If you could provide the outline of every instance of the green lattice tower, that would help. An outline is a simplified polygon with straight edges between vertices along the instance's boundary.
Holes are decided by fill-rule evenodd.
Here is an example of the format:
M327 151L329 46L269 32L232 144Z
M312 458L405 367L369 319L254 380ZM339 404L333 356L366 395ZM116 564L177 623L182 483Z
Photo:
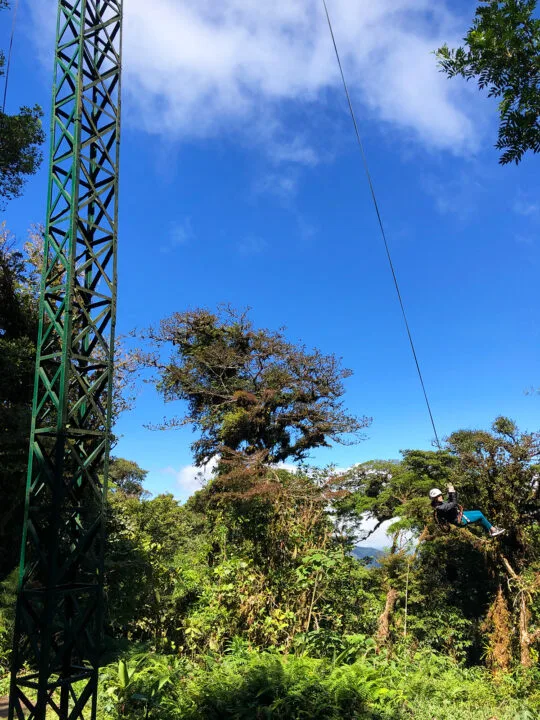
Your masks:
M54 77L50 169L34 397L19 589L17 604L9 719L82 718L95 717L102 619L104 514L110 440L116 287L117 204L120 125L120 81L122 0L59 0Z

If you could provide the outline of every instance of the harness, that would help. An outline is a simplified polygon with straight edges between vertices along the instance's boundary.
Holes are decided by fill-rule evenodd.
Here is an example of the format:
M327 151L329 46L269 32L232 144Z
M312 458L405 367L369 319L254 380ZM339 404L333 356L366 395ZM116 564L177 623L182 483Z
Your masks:
M463 516L464 507L458 504L457 509L458 511L456 520L453 524L446 520L440 518L436 506L433 510L434 519L435 523L438 527L443 533L449 533L451 528L452 524L459 526L464 522L464 524L468 524L468 520Z

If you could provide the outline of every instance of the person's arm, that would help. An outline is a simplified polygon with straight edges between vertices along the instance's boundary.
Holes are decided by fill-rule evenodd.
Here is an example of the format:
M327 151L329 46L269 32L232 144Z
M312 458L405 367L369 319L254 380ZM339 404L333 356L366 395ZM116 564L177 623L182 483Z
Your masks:
M452 483L447 484L448 492L448 500L446 503L442 503L446 506L446 509L450 509L452 507L457 507L458 503L458 495Z
M458 498L457 493L453 485L449 484L448 487L448 500L439 504L436 509L444 513L458 508Z

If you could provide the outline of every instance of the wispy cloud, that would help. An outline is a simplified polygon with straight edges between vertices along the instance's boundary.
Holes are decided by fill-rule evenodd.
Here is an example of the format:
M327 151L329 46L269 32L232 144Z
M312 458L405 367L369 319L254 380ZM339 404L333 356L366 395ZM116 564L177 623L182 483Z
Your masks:
M124 85L129 112L125 119L150 132L181 138L204 138L234 132L245 141L263 144L269 156L275 163L290 162L313 166L321 157L310 136L313 125L288 122L291 108L343 107L340 81L326 22L320 3L315 0L275 0L268 4L255 0L132 0L125 4ZM359 109L426 147L467 154L475 145L477 138L468 92L458 81L450 82L438 72L432 52L443 42L460 36L465 26L444 2L434 3L430 0L380 0L360 3L355 0L332 0L329 4L345 69ZM36 0L31 4L37 27L43 35L43 17L51 15L57 0Z
M316 166L320 161L320 156L304 137L297 135L291 140L286 140L280 141L275 137L268 143L268 153L270 158L274 163L279 164L285 162L292 163L296 163L307 166Z
M175 486L179 495L183 498L188 497L198 490L200 490L208 480L210 480L214 473L217 465L218 459L214 458L206 465L201 468L194 465L186 465L179 468L179 469L169 466L158 471L157 474L171 477L174 481ZM297 466L289 463L279 463L275 467L293 472L297 469Z
M295 197L298 189L299 179L298 172L290 168L282 172L272 172L265 175L256 182L254 188L255 193L259 193L275 195L281 200L287 203Z
M480 178L472 168L468 168L467 172L461 171L456 175L442 180L437 176L433 175L425 176L422 181L425 192L432 197L437 211L443 215L452 215L461 220L465 220L471 216L477 206L479 198L485 191L485 186Z
M215 469L216 461L212 461L202 468L197 467L193 465L187 465L177 469L171 466L164 468L158 472L161 474L171 476L174 480L178 493L183 497L188 497L198 490L202 488L205 482L210 479Z
M171 222L169 234L164 243L160 247L160 251L163 253L168 253L179 247L187 244L194 239L195 235L192 225L191 219L188 217L179 222Z
M268 242L263 237L252 235L246 237L237 244L237 249L240 254L244 256L253 256L262 254L269 246Z
M540 202L529 194L520 191L514 203L513 208L514 212L519 215L525 217L529 217L537 215L540 213Z
M298 212L296 217L300 238L305 242L312 240L316 236L318 232L318 228L312 223L303 215Z
M535 239L532 235L523 233L517 233L514 237L517 244L522 245L527 247L531 247L535 245Z

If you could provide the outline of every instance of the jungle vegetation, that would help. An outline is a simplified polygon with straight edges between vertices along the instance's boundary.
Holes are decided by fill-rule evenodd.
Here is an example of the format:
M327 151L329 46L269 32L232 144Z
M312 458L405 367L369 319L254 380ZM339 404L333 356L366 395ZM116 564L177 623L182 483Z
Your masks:
M440 450L404 449L400 457L355 464L345 472L307 465L314 448L358 441L371 418L349 412L343 402L348 372L339 359L291 342L283 330L257 329L246 312L225 308L181 310L144 334L140 352L120 356L115 410L118 415L129 405L129 378L133 370L148 372L164 400L182 400L186 415L168 418L162 427L188 424L197 432L191 449L197 466L213 460L213 477L184 504L168 493L153 497L145 488L146 472L133 458L113 458L107 516L106 632L99 702L100 718L206 719L301 718L396 720L532 720L540 717L540 433L521 430L509 417L496 417L489 429L455 429ZM7 691L16 580L28 448L36 334L41 231L35 230L23 249L3 226L0 235L0 680L0 696ZM527 150L538 151L538 21L533 0L481 0L462 48L438 50L442 71L475 81L499 101L501 163L519 162ZM0 207L19 194L41 161L41 110L36 107L0 115ZM444 532L435 523L427 496L430 487L457 486L463 506L477 507L509 532L494 540L475 527ZM385 521L391 521L389 546L375 564L355 556L354 545ZM0 52L0 77L6 60Z
M498 416L489 430L456 430L439 450L404 450L400 458L357 464L345 472L305 465L310 450L325 444L356 441L370 418L353 416L344 406L344 380L349 373L339 359L289 342L283 333L254 327L247 313L222 308L179 312L145 335L146 350L136 353L130 362L150 374L163 397L184 399L185 416L168 419L164 425L188 422L197 430L192 450L197 465L214 459L214 476L184 504L168 494L152 497L145 489L146 471L131 459L115 458L111 467L108 518L106 650L99 703L103 718L451 718L535 718L540 710L538 655L540 648L540 434L520 430L512 420ZM5 230L0 243L0 394L1 501L4 508L1 525L0 662L5 686L9 661L15 579L25 477L35 337L39 233L33 235L25 250L17 250ZM474 526L443 533L434 521L426 492L433 486L443 487L450 481L460 489L462 504L481 508L492 521L509 529L506 535L492 540ZM388 550L374 564L353 555L355 543L365 535L366 519L375 526L392 519Z

